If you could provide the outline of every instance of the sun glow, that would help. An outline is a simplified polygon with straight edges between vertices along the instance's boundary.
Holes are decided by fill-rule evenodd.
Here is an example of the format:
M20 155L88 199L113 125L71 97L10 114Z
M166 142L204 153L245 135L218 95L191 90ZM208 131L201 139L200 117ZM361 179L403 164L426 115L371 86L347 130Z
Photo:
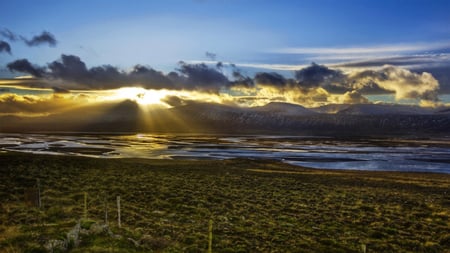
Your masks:
M169 94L166 90L154 90L135 87L127 87L125 88L121 88L116 90L113 96L114 99L127 99L132 100L141 105L166 105L161 100Z

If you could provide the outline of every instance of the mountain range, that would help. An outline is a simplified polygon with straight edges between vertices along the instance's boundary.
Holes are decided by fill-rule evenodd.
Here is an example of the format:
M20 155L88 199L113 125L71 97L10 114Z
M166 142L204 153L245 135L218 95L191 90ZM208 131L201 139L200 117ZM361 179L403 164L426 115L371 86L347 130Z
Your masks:
M450 134L450 111L449 107L435 108L427 108L416 106L384 104L340 104L330 105L314 108L308 108L298 105L286 103L270 103L264 106L246 108L220 104L195 102L171 108L154 107L149 109L145 109L132 100L126 100L118 104L89 105L50 115L35 117L30 117L7 115L0 117L0 132L100 132L107 133L123 132L222 133L247 134L263 133L284 134L325 135L365 135L430 134Z

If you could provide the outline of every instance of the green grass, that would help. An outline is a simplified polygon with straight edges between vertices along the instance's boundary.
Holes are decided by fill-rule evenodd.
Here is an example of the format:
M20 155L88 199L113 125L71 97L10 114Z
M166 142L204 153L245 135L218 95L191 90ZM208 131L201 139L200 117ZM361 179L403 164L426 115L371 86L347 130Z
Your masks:
M366 245L367 252L447 252L450 248L450 174L314 170L296 167L272 161L235 160L217 161L148 160L140 159L99 159L76 157L36 155L12 153L0 153L0 252L39 252L51 240L62 240L84 215L84 192L88 192L87 205L87 219L83 219L81 225L88 233L81 234L79 246L69 246L71 252L208 252L208 222L213 219L212 252L362 252L362 245ZM40 179L42 191L42 208L27 206L24 201L24 190L36 186L36 179ZM109 232L88 230L95 224L103 224L106 201L108 209ZM121 198L122 229L117 227L116 198L119 194Z

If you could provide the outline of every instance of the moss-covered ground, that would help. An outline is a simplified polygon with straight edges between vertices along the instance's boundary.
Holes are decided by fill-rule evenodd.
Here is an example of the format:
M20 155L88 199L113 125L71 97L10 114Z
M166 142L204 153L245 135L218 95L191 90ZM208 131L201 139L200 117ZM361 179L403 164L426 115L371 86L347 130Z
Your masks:
M200 161L127 159L100 159L80 157L38 155L14 153L0 153L0 252L45 252L51 240L64 240L71 229L81 220L81 227L87 229L94 224L104 224L107 209L108 230L80 234L79 245L66 245L69 252L206 252L208 247L208 221L213 220L212 252L450 252L450 178L449 174L316 170L297 167L273 161L253 160ZM37 186L38 178L41 192L41 208L26 202L30 197L25 194ZM117 195L121 198L121 228L117 222ZM87 209L85 214L84 199L87 192Z

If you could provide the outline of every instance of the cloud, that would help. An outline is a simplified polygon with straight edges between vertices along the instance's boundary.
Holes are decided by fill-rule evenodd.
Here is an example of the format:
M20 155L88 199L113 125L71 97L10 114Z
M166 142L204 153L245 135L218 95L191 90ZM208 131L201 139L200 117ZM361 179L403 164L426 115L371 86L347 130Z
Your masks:
M35 46L39 46L43 44L47 44L50 46L56 46L57 42L54 35L47 31L43 31L40 35L37 35L31 38L32 39L27 39L26 37L18 35L8 29L4 28L5 29L0 30L0 37L3 37L12 42L18 41L19 39L23 41L27 45L31 47Z
M136 86L151 89L173 88L173 84L163 73L141 65L136 65L128 73L110 65L106 65L87 68L86 64L77 56L71 55L62 55L60 59L49 63L45 74L45 78L53 83L56 82L74 89L81 89L85 88L94 89L110 89L128 86Z
M0 37L2 37L11 42L14 42L20 39L21 40L27 45L31 47L32 46L38 46L46 43L50 45L48 46L56 46L57 42L54 36L50 33L46 31L44 31L39 35L35 36L30 40L22 36L19 36L14 33L8 29L4 28L5 29L0 30ZM1 40L0 41L0 53L5 52L11 54L11 46L8 42Z
M412 72L410 70L388 65L379 70L369 70L353 73L348 76L348 79L351 80L356 90L362 90L363 88L367 88L367 85L372 85L376 84L377 87L385 90L395 92L396 99L410 99L408 98L434 101L438 101L437 92L439 88L439 83L430 73L424 72L420 74Z
M0 53L2 52L6 52L10 54L11 54L11 48L9 44L9 43L0 40Z
M313 62L311 65L305 68L295 71L295 76L301 85L305 87L316 87L321 86L325 83L338 82L342 81L343 77L342 72L338 70L334 70L330 69L323 65L319 65Z
M45 67L39 67L33 66L27 59L22 59L8 64L9 70L27 73L37 77L43 77L43 83L47 81L47 87L52 87L56 84L65 88L76 89L111 89L129 86L133 86L151 89L179 89L194 90L196 89L205 91L216 92L223 88L228 87L232 84L225 75L216 68L209 67L205 64L188 64L180 61L179 74L173 71L167 75L161 72L145 66L140 65L136 65L128 72L119 69L110 65L105 65L88 68L84 62L77 56L63 54L60 59L50 63Z
M294 72L297 80L300 86L307 88L318 87L322 87L331 92L337 92L339 93L348 91L348 87L344 87L345 79L345 75L339 70L331 69L323 65L313 63L309 66Z
M266 85L278 87L282 87L286 86L288 82L286 78L279 74L275 72L260 72L256 74L254 78L255 83L262 85Z
M270 51L271 53L292 54L303 54L326 55L351 55L355 56L362 55L382 55L396 53L414 52L436 50L441 49L450 48L450 41L439 41L441 42L429 43L410 43L390 44L371 46L364 46L342 47L324 47L320 48L304 47L295 47L275 49Z
M58 95L44 96L24 95L24 96L13 94L4 94L0 96L0 112L3 114L22 114L31 115L36 114L38 115L54 113L66 108L76 106L78 105L77 101L72 99L68 99Z
M29 46L39 46L43 44L47 44L50 46L56 46L57 42L57 41L54 36L54 35L46 31L44 31L39 35L37 35L33 37L33 38L29 40L21 36L22 40Z
M56 78L72 81L85 83L88 80L89 72L84 62L81 61L79 57L71 55L62 55L60 60L54 61L48 65L50 72L51 77Z
M77 56L71 55L62 55L60 59L52 62L43 67L33 65L25 59L18 60L7 65L9 70L27 73L39 78L39 84L43 87L53 88L55 92L64 92L68 90L105 90L126 87L139 87L147 89L187 91L197 91L211 96L215 94L214 101L239 103L238 98L246 95L245 104L253 103L251 97L260 97L267 101L291 102L301 104L305 106L316 106L328 103L368 103L366 95L379 94L395 94L396 100L409 99L438 102L439 82L428 72L417 73L403 68L389 65L374 69L355 69L345 72L341 70L313 63L308 66L294 72L295 79L289 78L275 72L257 72L254 77L245 76L235 65L217 63L213 66L202 63L192 63L180 62L177 71L166 74L143 65L135 65L129 72L110 65L95 66L90 68ZM182 101L167 97L167 104L182 104L187 98L182 96ZM224 73L231 74L230 80ZM224 94L231 96L225 99Z
M256 96L269 97L278 97L283 96L287 102L293 102L308 106L315 105L322 103L368 103L369 101L364 95L394 93L397 100L406 99L415 99L423 101L430 101L437 102L438 98L439 82L428 72L416 73L409 70L393 66L384 66L383 68L374 70L369 69L363 70L357 70L349 73L345 73L339 70L331 69L325 66L314 63L311 65L295 72L296 81L288 79L277 73L272 73L261 72L256 74L254 79L256 83L255 89L259 89ZM250 89L245 90L244 94L251 94Z
M357 90L353 90L345 93L344 94L339 96L335 96L332 100L334 103L341 104L367 104L371 102L358 91Z
M421 68L415 69L414 70L415 73L419 73L426 72L430 73L437 80L438 80L440 88L439 91L440 94L450 94L450 64L446 65L436 66L429 66Z
M232 86L235 87L247 87L245 88L253 87L254 85L254 80L251 78L245 75L238 69L234 66L233 67L232 75L234 79L233 83L232 81Z
M335 64L331 65L331 66L353 72L367 70L378 70L384 68L385 65L392 65L401 68L408 69L417 74L424 72L430 73L439 82L440 88L438 92L441 94L450 94L450 54L446 53L440 53L438 54L417 54L408 56L390 57L386 58L386 57L361 61L350 62Z
M428 54L417 54L404 56L384 57L380 57L372 59L359 61L346 62L342 63L334 64L331 66L338 68L379 68L385 65L392 65L396 66L410 69L414 69L426 67L435 66L449 65L450 61L450 54L446 53L432 54L426 53Z
M44 71L41 67L34 66L26 59L20 59L15 61L8 64L7 63L7 67L10 71L15 72L21 72L30 74L34 76L35 77L42 77L44 73Z
M11 30L5 28L5 29L0 30L0 36L1 36L9 40L10 41L16 41L18 40L18 36L14 33L10 31Z
M205 63L195 64L190 64L182 61L178 63L180 66L178 70L182 75L178 80L178 84L187 89L199 89L213 91L217 91L230 85L230 82L227 77L216 69L209 67Z

